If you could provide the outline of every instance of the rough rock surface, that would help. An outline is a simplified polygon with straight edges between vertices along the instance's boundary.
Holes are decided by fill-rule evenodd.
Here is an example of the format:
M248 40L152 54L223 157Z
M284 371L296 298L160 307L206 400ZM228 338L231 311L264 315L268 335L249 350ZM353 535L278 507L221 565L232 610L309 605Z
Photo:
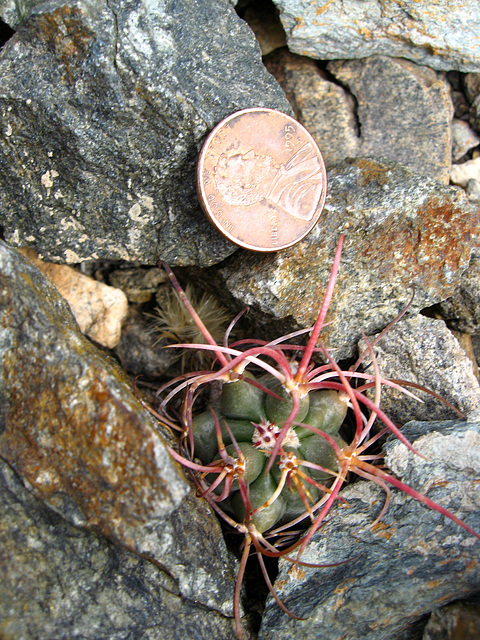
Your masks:
M443 321L418 315L412 318L402 318L373 348L380 371L383 377L405 380L425 386L466 414L480 410L480 385L474 374L471 360L467 356L455 337ZM421 399L422 403L393 389L385 387L382 392L382 408L395 423L402 425L411 420L437 420L454 418L456 414L453 410L432 396L416 389L405 387L412 391ZM367 371L372 372L371 359L368 353L364 362ZM363 340L360 344L360 351L365 350L366 346ZM374 336L369 336L369 341L373 342Z
M338 279L327 320L332 322L322 333L321 338L337 359L351 356L362 331L370 335L383 329L407 304L415 286L415 297L411 310L416 312L451 295L458 286L461 274L467 266L478 229L478 211L459 190L411 173L398 165L367 159L355 159L342 163L328 172L329 188L325 208L319 222L310 234L296 246L273 255L254 255L244 252L225 262L218 270L219 286L230 291L240 305L250 305L250 315L263 325L270 338L295 328L311 326L316 318L329 276L335 249L340 233L345 233L346 240Z
M160 285L168 280L168 276L157 268L139 268L127 268L116 270L109 274L109 283L123 291L131 303L136 304L142 304L152 300Z
M184 638L235 640L232 620L182 597L175 580L158 566L127 551L92 532L76 528L33 497L6 463L0 459L0 563L2 567L2 579L0 583L0 634L1 638L72 640L70 638L122 640L127 637L132 640L176 640Z
M408 637L408 629L424 615L448 602L474 593L480 586L480 541L448 519L401 492L393 489L389 508L381 521L371 527L384 501L383 491L377 486L362 480L341 492L346 502L338 503L303 555L302 560L312 563L333 563L351 559L337 566L314 569L284 562L275 584L279 596L294 613L307 619L298 621L289 618L269 599L259 636L260 640L289 640L294 637L304 640L334 640L340 638L374 640L402 639ZM478 491L478 475L480 471L480 423L447 422L411 423L403 430L426 460L417 456L396 440L388 443L387 464L398 478L454 513L474 529L480 532L480 495Z
M476 148L480 143L480 139L470 126L466 121L454 118L452 122L452 160L457 161L464 157L470 150Z
M450 178L452 183L465 187L466 187L469 181L472 180L480 181L480 158L478 157L460 164L454 164L451 168Z
M165 340L159 340L158 334L153 330L154 319L132 308L129 312L123 326L120 340L114 351L124 369L133 376L139 375L153 378L163 375L168 375L168 371L178 359L178 355L174 349L165 349Z
M426 0L369 0L360 3L355 0L332 0L326 3L322 0L273 0L280 11L280 18L287 34L288 46L292 52L318 59L342 59L363 58L373 55L387 55L391 57L401 57L439 70L480 71L480 9L477 0L437 0L433 3Z
M450 127L453 115L453 107L450 95L450 87L443 76L426 67L419 66L406 60L375 57L364 60L329 62L328 69L338 81L348 88L356 99L356 115L361 136L361 140L357 155L386 158L404 165L422 174L449 183L452 144Z
M42 0L0 0L0 15L3 21L11 27L16 29L28 15L31 9L40 4L41 4Z
M453 296L442 302L438 305L438 310L449 326L454 330L470 334L480 333L480 255L477 253L473 253L469 266L462 276L460 286Z
M465 91L467 99L470 105L468 116L469 116L469 122L475 131L480 134L480 73L470 73L465 75L464 80Z
M41 257L69 263L105 258L156 264L159 256L173 264L214 264L233 252L235 247L215 232L201 211L195 192L195 164L203 138L222 118L244 107L267 106L290 112L290 107L280 88L261 63L260 51L251 30L236 14L229 0L150 3L146 0L125 3L120 0L96 0L92 3L47 2L36 7L0 52L0 222L4 227L4 238L12 244L34 246Z
M323 72L313 60L291 54L285 49L267 58L267 67L283 87L299 121L310 131L322 151L327 167L348 157L360 156L381 157L403 164L420 173L448 183L451 163L452 143L450 131L453 109L449 85L441 74L407 61L379 56L356 61L340 61L329 63Z
M205 503L187 495L189 487L170 456L151 416L136 397L120 368L101 354L79 331L68 306L56 289L35 267L16 251L0 243L0 456L10 464L37 496L75 525L93 529L162 566L176 583L182 596L226 613L231 611L234 574L233 562L224 546L219 525Z
M296 118L304 125L314 138L320 148L327 168L346 158L357 156L360 144L355 98L339 84L336 83L323 72L314 60L292 54L285 48L265 58L266 67L277 80L285 92L293 108Z
M102 346L112 349L119 343L121 335L122 325L128 310L128 303L126 295L118 288L114 288L87 276L68 266L45 262L36 258L36 252L31 249L22 248L21 252L55 285L59 292L67 301L81 331L90 338Z
M477 640L480 629L480 605L466 602L457 602L441 608L433 612L425 628L422 640Z

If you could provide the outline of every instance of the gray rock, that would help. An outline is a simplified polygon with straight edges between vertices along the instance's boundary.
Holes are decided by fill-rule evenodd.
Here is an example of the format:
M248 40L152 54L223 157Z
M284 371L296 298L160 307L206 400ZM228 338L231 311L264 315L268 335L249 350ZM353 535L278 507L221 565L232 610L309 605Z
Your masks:
M160 271L158 267L154 268L149 268L136 267L132 268L126 268L115 270L109 274L109 284L120 289L126 294L128 301L134 304L143 304L151 301L160 285L168 280L167 276L164 272Z
M406 380L426 387L439 395L465 414L480 410L480 385L474 374L472 363L452 333L442 321L418 315L412 318L404 318L387 333L373 348L382 377ZM456 414L453 410L429 394L407 386L406 388L413 392L421 399L422 403L393 389L385 387L382 393L381 407L396 424L402 425L411 420L438 420L455 418ZM366 370L372 374L371 358L368 353L363 363ZM367 347L362 340L359 346L361 353ZM375 336L369 336L370 343Z
M458 161L462 158L472 149L476 147L480 144L480 139L475 132L474 132L466 121L457 119L453 119L452 124L452 157L453 161Z
M476 98L480 95L480 73L467 73L463 78L463 85L465 94L467 99L470 103L474 102Z
M450 88L443 75L405 60L377 56L357 61L338 61L328 64L328 75L319 69L314 61L282 51L268 58L267 66L285 90L299 120L313 135L323 154L328 167L347 157L364 156L388 158L421 173L448 183L451 163L451 125L453 110Z
M470 73L465 75L464 80L465 94L470 105L469 114L469 122L475 131L480 134L480 73Z
M366 60L340 61L329 63L328 69L340 83L348 87L356 99L361 142L357 155L386 158L404 165L422 174L449 183L452 141L451 134L451 123L453 115L453 106L450 94L450 88L444 77L430 69L405 60L374 57Z
M360 142L355 100L353 96L341 86L330 79L319 68L314 60L292 54L284 48L265 59L266 68L272 73L284 90L294 110L296 118L304 125L314 138L322 153L326 166L330 167L346 158L359 155Z
M304 240L290 249L271 255L238 254L215 270L218 289L231 291L239 306L250 305L250 315L270 338L299 327L310 327L316 319L329 276L340 232L345 233L346 239L338 280L327 318L331 323L322 330L321 339L338 359L351 357L362 331L370 335L381 331L407 304L415 286L415 298L410 312L416 312L453 294L468 263L478 228L477 208L471 205L460 190L412 173L395 164L367 159L357 159L344 162L328 172L329 185L325 208L318 224ZM213 281L212 273L208 271L207 280Z
M383 491L374 484L361 480L342 491L343 501L332 509L326 522L316 534L302 557L305 562L321 564L349 561L343 564L317 569L293 565L283 561L276 583L277 594L294 613L307 619L298 621L289 618L269 599L259 635L260 640L289 640L296 637L305 640L333 640L339 638L373 640L405 639L422 616L450 601L475 593L480 588L480 542L455 523L401 492L393 489L389 508L381 521L371 527L383 504ZM396 440L388 443L387 465L401 480L451 511L476 530L480 532L480 494L476 485L480 468L480 425L460 422L409 423L404 431L424 458L417 456Z
M129 312L122 329L122 333L119 344L115 347L114 352L119 359L122 366L129 374L136 376L145 376L149 378L155 378L164 375L169 375L169 371L179 356L173 349L164 349L165 341L160 341L153 328L154 319L133 308Z
M385 55L410 59L416 63L440 70L480 71L480 9L477 0L438 0L433 4L427 1L404 0L400 3L395 0L370 0L359 3L354 0L336 0L326 3L320 0L273 0L280 11L280 17L286 32L288 45L292 52L324 60L363 58L373 55Z
M469 200L473 203L480 204L480 181L473 178L467 181L466 189L466 193Z
M0 564L3 570L0 585L0 636L12 640L70 640L75 637L84 640L125 640L177 640L191 638L232 640L236 637L231 619L182 597L174 578L156 565L125 550L93 532L76 528L32 496L5 462L0 459Z
M477 640L479 635L480 625L480 604L474 604L462 602L457 602L441 608L433 612L425 628L422 640Z
M160 256L172 264L214 264L232 253L235 247L214 231L199 207L195 192L195 161L205 135L222 119L238 109L256 106L274 107L287 112L291 110L280 88L264 68L255 38L227 0L149 3L145 0L131 2L96 0L92 4L52 2L37 5L2 50L0 61L0 130L2 149L0 156L0 219L6 240L15 245L23 244L36 247L41 257L71 263L105 258L155 264Z
M443 301L436 307L443 318L452 329L465 333L473 334L480 333L480 255L476 252L472 255L468 269L463 274L460 282L460 286L453 296Z
M73 524L94 530L161 566L175 582L182 596L225 613L231 612L235 566L224 545L219 524L207 505L193 495L185 497L190 488L179 467L168 454L164 441L171 436L153 418L138 399L124 373L111 359L106 359L79 331L68 307L55 288L37 269L15 250L0 243L0 456L10 464L35 495Z
M43 0L0 0L0 16L4 22L14 29L18 28L18 27L28 15L32 8L42 3Z

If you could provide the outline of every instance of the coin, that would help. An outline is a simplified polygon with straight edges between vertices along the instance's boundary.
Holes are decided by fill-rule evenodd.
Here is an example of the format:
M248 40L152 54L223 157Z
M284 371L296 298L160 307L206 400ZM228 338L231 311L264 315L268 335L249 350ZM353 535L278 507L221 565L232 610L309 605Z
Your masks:
M200 203L209 220L229 240L246 249L262 252L276 251L292 246L306 236L318 221L324 205L327 185L325 165L320 150L312 137L302 125L286 114L267 108L252 108L234 113L218 124L204 142L197 165L197 190Z

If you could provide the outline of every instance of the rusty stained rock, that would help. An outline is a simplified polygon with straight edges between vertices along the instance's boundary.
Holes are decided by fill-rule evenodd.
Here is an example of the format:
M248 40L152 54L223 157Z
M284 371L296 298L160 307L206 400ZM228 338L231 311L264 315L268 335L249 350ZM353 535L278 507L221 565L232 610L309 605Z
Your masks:
M107 535L114 538L125 534L131 528L164 518L176 508L188 489L171 460L150 416L133 393L123 373L111 360L107 360L79 332L67 304L52 285L25 259L2 243L0 256L1 290L1 386L2 400L0 453L33 488L34 492L60 511L67 510L75 522L99 528Z
M80 333L68 306L56 289L36 268L15 250L0 243L0 456L9 463L35 495L73 524L95 530L127 548L159 564L175 581L182 596L229 615L233 603L234 564L224 545L219 524L205 503L187 495L189 487L178 466L169 455L157 424L135 395L125 375L116 363L106 357Z
M392 57L406 58L423 65L442 70L480 71L480 38L479 34L480 12L477 0L383 0L364 0L360 3L341 0L307 0L274 0L287 36L288 47L293 52L322 60L362 58L380 54Z
M460 191L409 171L399 165L367 158L359 158L345 161L328 172L328 193L324 211L313 231L301 242L287 250L270 255L237 254L234 259L227 260L217 271L218 285L230 291L239 305L249 305L251 315L263 326L267 337L277 337L279 332L313 325L324 295L340 233L344 233L346 238L336 287L326 320L332 323L322 331L321 339L337 359L351 356L362 331L370 335L383 329L408 303L415 287L415 298L410 312L414 313L453 294L468 263L478 232L478 211Z

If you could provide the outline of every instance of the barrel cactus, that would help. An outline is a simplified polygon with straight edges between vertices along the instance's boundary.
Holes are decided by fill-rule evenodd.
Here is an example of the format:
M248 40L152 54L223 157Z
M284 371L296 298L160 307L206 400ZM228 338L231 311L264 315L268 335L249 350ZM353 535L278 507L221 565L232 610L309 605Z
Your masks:
M293 617L276 595L264 565L263 556L281 557L301 565L301 554L339 496L341 489L352 473L377 483L386 491L387 499L375 522L381 518L388 506L391 485L449 518L478 538L478 534L457 516L397 479L377 464L383 456L371 448L386 432L394 433L411 451L415 450L398 428L380 408L381 388L386 385L412 395L405 387L408 383L384 379L379 372L372 347L365 338L373 365L372 373L360 372L362 357L348 370L342 370L319 340L335 284L344 238L340 236L330 278L315 325L271 342L255 339L229 344L229 337L234 321L227 330L222 345L216 343L191 304L168 265L162 264L183 303L205 338L206 344L181 344L176 347L208 351L213 355L213 369L186 374L165 385L159 392L163 399L156 414L170 427L179 433L178 451L170 448L171 455L191 472L199 496L207 500L221 518L245 537L234 598L237 635L242 638L240 615L240 590L248 556L252 550L256 553L266 582L279 606ZM213 385L221 389L209 406L196 410L203 392ZM348 410L354 434L345 442L339 434ZM171 400L183 392L182 408L175 414L170 408ZM303 334L310 334L306 346L290 343ZM321 352L324 364L316 364L313 358L316 352ZM372 428L377 420L384 425L374 432Z
M312 428L324 431L336 441L339 447L347 446L338 433L347 413L348 403L347 394L332 390L313 391L303 396L295 421L284 436L281 452L275 465L266 473L265 469L276 440L290 413L292 403L281 384L275 384L268 388L269 381L245 373L243 378L224 384L218 405L195 416L192 421L195 455L205 464L211 464L219 454L216 433L216 422L219 422L222 442L228 455L235 458L237 445L244 460L243 478L249 489L249 500L253 509L250 521L261 534L280 522L288 522L302 515L319 497L326 489L325 483L339 470L335 450L325 438L315 433ZM245 521L246 509L237 483L228 487L230 502L227 507L239 522ZM226 484L223 480L215 489L217 496L226 492ZM254 381L266 387L253 386Z

